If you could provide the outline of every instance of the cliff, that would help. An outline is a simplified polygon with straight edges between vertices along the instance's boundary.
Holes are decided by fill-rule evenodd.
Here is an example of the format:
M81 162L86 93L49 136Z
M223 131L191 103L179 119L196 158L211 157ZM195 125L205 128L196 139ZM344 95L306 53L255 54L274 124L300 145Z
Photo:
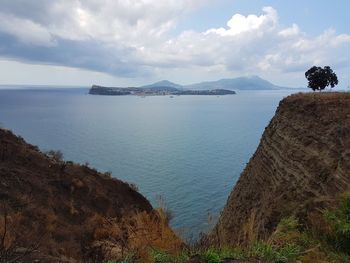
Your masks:
M148 201L130 185L119 180L111 178L110 174L102 174L86 165L81 165L63 161L59 153L52 152L48 154L41 153L37 147L28 144L21 138L16 136L8 130L0 129L0 223L0 262L33 262L38 259L42 262L101 262L108 259L119 259L131 253L141 255L150 247L159 248L170 250L182 244L168 226L163 214L154 210Z
M304 224L308 224L311 214L319 212L326 207L330 207L335 198L341 193L350 190L350 93L310 93L291 95L281 101L275 115L264 132L259 145L240 177L229 197L216 226L209 237L213 243L219 245L235 245L267 238L275 229L279 221L285 216L294 215L301 219Z

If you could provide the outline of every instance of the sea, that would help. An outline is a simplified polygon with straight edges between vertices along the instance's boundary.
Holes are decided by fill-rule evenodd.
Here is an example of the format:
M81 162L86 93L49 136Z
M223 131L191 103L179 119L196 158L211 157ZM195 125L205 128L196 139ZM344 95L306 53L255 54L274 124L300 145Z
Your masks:
M30 87L5 87L0 90L0 126L10 129L16 134L21 136L28 142L38 146L42 150L61 150L65 159L80 163L86 163L102 172L111 172L114 177L135 184L139 190L155 207L165 205L173 215L171 222L172 227L187 239L196 239L201 233L205 233L213 227L243 169L255 151L264 130L273 116L280 100L295 91L291 90L259 91L238 91L237 95L215 96L151 96L147 97L129 96L97 96L88 94L88 88Z

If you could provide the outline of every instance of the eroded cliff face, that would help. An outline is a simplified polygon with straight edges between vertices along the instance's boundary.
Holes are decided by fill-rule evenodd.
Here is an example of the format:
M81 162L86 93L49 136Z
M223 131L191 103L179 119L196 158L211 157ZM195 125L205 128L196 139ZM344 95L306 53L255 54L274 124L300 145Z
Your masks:
M40 152L37 147L28 144L21 138L6 130L0 129L0 262L33 262L37 259L41 262L103 262L109 259L117 260L130 253L142 255L148 247L163 248L171 251L182 244L168 226L166 219L162 218L162 214L155 211L147 200L130 185L86 166L63 161Z
M307 220L308 215L312 212L328 206L338 194L350 190L350 93L311 93L309 94L297 94L289 96L281 101L275 115L265 130L257 149L241 175L239 180L231 193L216 225L210 236L213 243L221 245L227 245L247 243L257 239L263 239L268 237L282 217L294 214Z

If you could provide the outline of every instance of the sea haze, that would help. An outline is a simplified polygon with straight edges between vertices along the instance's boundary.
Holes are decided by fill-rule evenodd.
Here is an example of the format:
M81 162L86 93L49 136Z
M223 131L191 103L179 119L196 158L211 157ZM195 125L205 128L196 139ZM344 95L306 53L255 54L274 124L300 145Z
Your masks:
M156 96L143 98L135 96L96 96L88 95L88 89L73 89L31 90L0 90L0 119L1 125L12 130L32 144L38 145L42 150L56 149L62 151L66 160L71 160L82 163L88 162L92 166L102 171L111 171L116 178L136 184L141 192L157 207L157 195L162 195L175 215L171 225L176 228L181 228L187 237L208 229L208 214L217 217L245 165L257 147L261 134L276 110L279 100L293 92L280 90L272 91L241 91L236 95L218 96Z

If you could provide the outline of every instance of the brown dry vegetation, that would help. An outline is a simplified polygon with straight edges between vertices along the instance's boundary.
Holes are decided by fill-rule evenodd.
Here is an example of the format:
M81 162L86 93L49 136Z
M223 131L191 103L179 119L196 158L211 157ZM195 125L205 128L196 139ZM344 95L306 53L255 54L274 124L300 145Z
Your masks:
M143 256L142 261L146 262L147 250L151 247L157 247L170 251L178 248L182 244L169 227L167 222L160 213L153 209L148 201L128 184L116 179L111 178L109 174L102 174L93 169L70 162L66 162L42 153L34 146L28 144L21 138L6 130L0 129L0 262L31 262L35 259L41 259L41 263L55 261L64 262L101 262L107 259L117 259L133 253L135 257Z

